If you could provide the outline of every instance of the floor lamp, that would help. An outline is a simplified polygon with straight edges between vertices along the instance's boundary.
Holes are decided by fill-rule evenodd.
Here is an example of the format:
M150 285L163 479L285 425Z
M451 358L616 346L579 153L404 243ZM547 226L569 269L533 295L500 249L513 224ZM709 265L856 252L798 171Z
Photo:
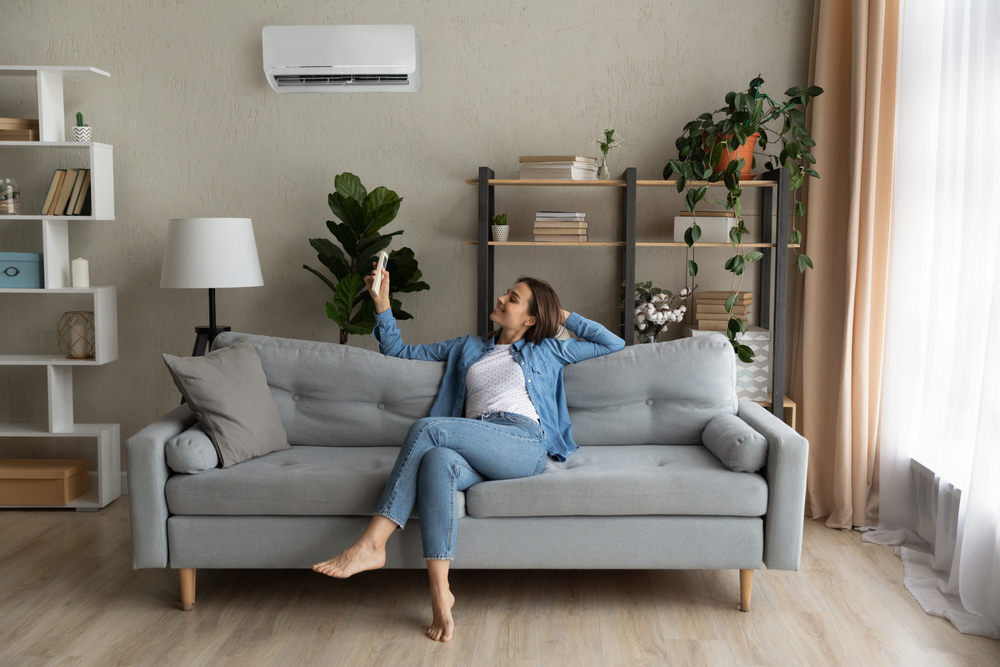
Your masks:
M216 322L215 290L221 288L251 287L262 286L263 282L251 219L247 218L188 218L170 219L161 277L160 288L209 289L209 325L195 327L196 339L192 356L203 356L219 333L232 330L229 326L218 326Z

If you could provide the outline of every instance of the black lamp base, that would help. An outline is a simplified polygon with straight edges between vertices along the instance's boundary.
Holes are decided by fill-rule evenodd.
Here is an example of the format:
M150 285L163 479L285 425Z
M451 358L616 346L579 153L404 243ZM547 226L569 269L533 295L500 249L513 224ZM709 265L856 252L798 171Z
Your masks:
M219 333L232 331L230 326L200 326L195 328L196 332L196 339L193 351L191 356L204 356L212 342Z

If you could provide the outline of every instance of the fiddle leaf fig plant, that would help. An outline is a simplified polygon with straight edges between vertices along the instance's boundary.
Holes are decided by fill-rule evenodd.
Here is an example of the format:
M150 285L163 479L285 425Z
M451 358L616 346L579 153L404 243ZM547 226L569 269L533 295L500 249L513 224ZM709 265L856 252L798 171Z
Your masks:
M805 124L805 109L811 99L823 93L822 87L792 87L785 92L787 100L779 104L762 90L763 79L758 76L749 82L748 90L728 93L725 97L726 105L715 111L703 113L684 126L682 135L675 140L678 157L668 161L663 170L664 181L677 175L677 193L683 193L686 210L694 214L691 224L684 234L685 242L689 248L688 273L692 280L699 272L690 250L702 234L697 222L696 207L706 199L709 185L721 182L727 190L727 198L714 201L734 213L737 223L729 232L729 242L736 253L726 261L725 269L731 273L731 295L724 306L729 316L726 334L738 356L744 362L753 361L751 347L737 343L737 336L747 331L747 321L733 315L732 310L742 284L746 263L760 260L765 255L757 251L745 253L743 238L749 231L743 221L741 174L746 166L746 158L735 153L750 142L765 160L764 169L786 168L789 172L790 192L797 193L807 177L820 178L813 166L817 161L810 151L815 144ZM801 272L813 266L811 259L796 247L797 266ZM796 246L802 245L802 234L792 221L788 244ZM793 194L794 216L801 218L805 213L805 205L798 194ZM751 168L756 167L756 156L750 153ZM729 162L721 164L728 154ZM775 146L781 147L775 155Z
M396 218L402 199L396 193L382 186L368 192L356 175L346 172L334 178L335 192L329 194L328 203L333 213L341 222L327 221L327 227L341 247L326 237L309 239L310 244L317 252L319 261L333 274L335 281L308 265L302 265L326 284L333 292L332 301L326 303L326 315L340 327L340 344L346 344L350 334L361 335L371 334L376 322L373 300L369 296L363 278L370 273L378 252L387 248L394 237L403 234L402 229L385 235L378 232ZM390 302L393 315L398 320L412 319L412 315L402 310L402 303L393 295L426 290L430 287L419 279L423 276L411 248L404 247L389 253L386 269L390 275Z

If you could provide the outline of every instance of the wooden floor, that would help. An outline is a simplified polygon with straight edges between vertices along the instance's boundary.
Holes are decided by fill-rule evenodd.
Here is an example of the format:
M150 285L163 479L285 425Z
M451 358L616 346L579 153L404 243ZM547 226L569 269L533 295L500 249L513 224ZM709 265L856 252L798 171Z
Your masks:
M457 633L451 644L438 644L423 636L430 619L425 571L383 570L336 582L309 571L199 570L196 605L191 612L180 612L178 577L176 570L132 570L127 500L122 498L98 513L0 511L0 665L7 667L111 665L401 665L572 665L906 665L1000 666L1000 642L961 634L943 619L926 616L902 585L902 564L889 547L861 544L859 533L841 533L807 520L801 572L759 571L755 575L751 613L738 612L739 578L736 571L453 571Z

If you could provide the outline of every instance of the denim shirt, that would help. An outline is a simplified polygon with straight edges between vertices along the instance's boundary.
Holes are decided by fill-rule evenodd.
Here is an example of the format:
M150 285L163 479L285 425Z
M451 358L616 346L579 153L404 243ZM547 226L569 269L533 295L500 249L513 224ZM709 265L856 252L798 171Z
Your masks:
M615 352L624 349L624 341L599 324L572 312L564 324L565 328L583 340L560 340L550 337L537 344L522 339L511 345L511 354L521 366L525 377L527 392L540 418L548 455L558 461L563 461L578 448L572 438L572 431L563 384L563 369L565 365ZM444 377L429 416L462 417L465 402L467 370L495 347L495 338L469 335L434 344L407 345L403 341L390 309L378 315L373 333L383 354L406 359L447 362Z

